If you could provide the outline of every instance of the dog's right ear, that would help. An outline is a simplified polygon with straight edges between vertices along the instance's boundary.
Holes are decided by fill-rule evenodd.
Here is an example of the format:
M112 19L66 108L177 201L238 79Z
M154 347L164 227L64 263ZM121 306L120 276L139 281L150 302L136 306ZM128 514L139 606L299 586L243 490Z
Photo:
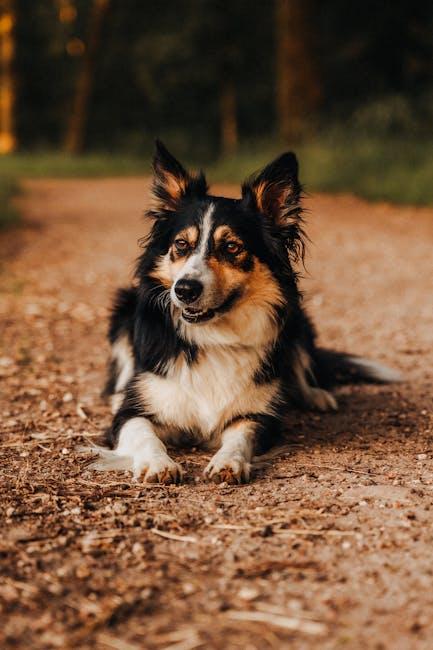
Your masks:
M153 161L154 177L152 189L153 200L152 214L157 217L159 212L163 214L177 210L181 202L185 197L194 195L198 197L204 197L208 191L206 180L202 172L197 175L193 175L186 171L183 167L166 148L161 141L156 140L156 150Z

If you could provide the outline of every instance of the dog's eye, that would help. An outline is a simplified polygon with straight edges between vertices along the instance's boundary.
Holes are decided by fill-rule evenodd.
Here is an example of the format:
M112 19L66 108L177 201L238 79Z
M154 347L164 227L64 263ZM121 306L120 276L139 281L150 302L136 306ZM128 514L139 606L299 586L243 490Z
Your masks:
M189 247L189 243L186 240L182 239L176 239L174 243L177 250L181 252L182 252L186 251Z
M225 247L226 251L231 254L234 255L238 254L241 251L242 247L238 242L232 241L228 241L230 242L226 242Z

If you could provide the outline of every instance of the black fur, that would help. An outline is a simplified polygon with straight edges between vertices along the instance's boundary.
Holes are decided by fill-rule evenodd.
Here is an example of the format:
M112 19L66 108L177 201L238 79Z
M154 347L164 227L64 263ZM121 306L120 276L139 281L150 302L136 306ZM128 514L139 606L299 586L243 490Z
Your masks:
M145 415L149 417L149 414L145 413L138 403L136 397L133 384L131 382L126 390L122 405L118 412L114 416L111 425L106 432L104 441L107 446L112 449L115 447L120 430L127 421L132 418Z
M126 335L132 346L133 342L134 325L137 306L137 290L133 287L128 288L122 288L117 291L114 300L109 323L108 338L112 346L122 335ZM116 362L112 359L109 364L106 383L102 393L102 397L107 397L111 395L115 392L115 387L118 370Z
M109 324L109 330L108 335L110 343L113 344L123 333L127 334L132 343L133 337L134 323L136 312L138 299L137 290L133 287L128 288L122 288L118 290L115 296Z

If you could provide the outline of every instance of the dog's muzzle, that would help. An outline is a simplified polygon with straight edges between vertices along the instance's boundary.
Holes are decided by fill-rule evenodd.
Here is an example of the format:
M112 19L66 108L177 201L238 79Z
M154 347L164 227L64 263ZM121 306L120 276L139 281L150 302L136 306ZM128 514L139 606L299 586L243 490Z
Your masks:
M189 305L193 303L200 297L203 292L203 285L200 281L193 279L182 279L177 281L174 287L174 291L178 299L184 304Z
M215 311L212 309L205 310L198 308L194 308L192 305L202 296L204 288L203 284L199 281L195 279L186 279L184 278L177 281L174 287L175 294L180 303L187 306L182 311L182 318L189 323L197 323L210 320L215 315Z

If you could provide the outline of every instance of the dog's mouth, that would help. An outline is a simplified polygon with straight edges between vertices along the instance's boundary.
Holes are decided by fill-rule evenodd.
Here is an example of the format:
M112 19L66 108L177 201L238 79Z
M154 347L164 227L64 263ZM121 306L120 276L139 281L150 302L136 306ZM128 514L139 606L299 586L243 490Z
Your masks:
M230 310L234 304L242 294L242 290L239 288L235 288L230 294L224 302L220 306L206 310L197 308L187 307L182 310L182 319L189 323L194 324L206 322L211 320L217 315L223 314Z
M198 323L208 321L214 317L216 313L214 309L204 310L195 309L191 308L187 308L182 311L182 318L189 323Z

